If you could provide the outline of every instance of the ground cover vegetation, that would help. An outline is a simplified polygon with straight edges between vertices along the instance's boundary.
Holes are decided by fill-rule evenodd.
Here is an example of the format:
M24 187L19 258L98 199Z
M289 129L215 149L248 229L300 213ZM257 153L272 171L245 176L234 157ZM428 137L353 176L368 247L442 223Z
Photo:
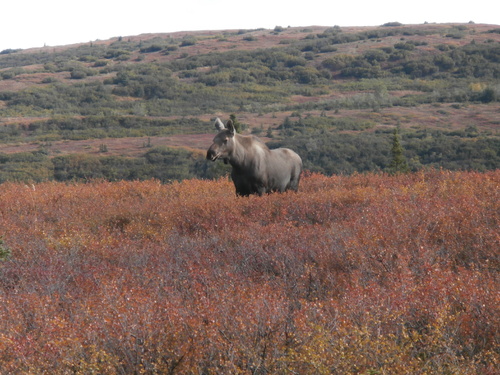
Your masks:
M320 174L306 174L300 192L245 198L235 196L229 179L193 180L163 184L157 180L77 183L46 182L35 184L4 182L0 199L0 365L1 373L58 374L335 374L497 374L500 369L499 296L500 271L499 232L500 172L430 171L394 175L370 173L328 177Z
M165 171L159 174L147 147L140 155L124 152L119 155L106 155L107 142L131 137L152 139L156 147L155 138L178 134L206 134L211 132L211 120L215 115L226 117L235 113L248 131L265 137L276 145L285 144L299 150L308 169L328 174L388 170L392 161L390 152L393 132L397 126L410 171L426 166L458 170L463 169L490 170L499 167L498 104L500 96L500 35L498 26L469 24L443 25L426 24L409 26L389 23L380 27L354 28L327 27L285 28L142 36L92 42L74 46L28 50L5 50L0 53L0 181L35 181L94 178L119 179L159 178L163 181L188 177L218 177L225 169L203 166L203 155L186 141L183 165L175 167L166 159ZM58 148L61 142L102 139L99 155L69 155ZM177 155L182 151L163 148L155 151ZM39 144L38 150L25 151L26 145ZM87 165L94 165L89 172L79 173ZM59 173L62 164L65 172Z
M405 25L391 22L380 27L355 28L321 27L144 35L72 46L0 51L0 373L103 374L497 374L500 370L499 296L500 246L499 230L500 140L498 130L500 66L500 27L492 25ZM213 132L213 117L231 115L243 132L260 135L271 147L287 146L301 154L306 171L299 192L247 198L236 197L225 165L203 160ZM180 135L184 144L159 142ZM116 147L136 138L136 148Z

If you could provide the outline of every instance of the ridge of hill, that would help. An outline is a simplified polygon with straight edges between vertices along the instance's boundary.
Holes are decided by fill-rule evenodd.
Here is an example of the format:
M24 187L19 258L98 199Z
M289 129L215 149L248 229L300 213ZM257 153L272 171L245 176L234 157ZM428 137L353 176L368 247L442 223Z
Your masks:
M224 168L205 164L201 155L213 137L212 120L216 115L224 119L235 113L245 132L260 135L272 146L288 145L301 152L307 169L328 174L387 169L390 161L390 144L393 130L398 128L413 171L427 166L451 169L496 169L500 164L499 115L500 81L500 26L479 24L437 24L405 25L389 23L378 27L331 27L319 26L272 29L203 31L129 36L72 45L0 51L0 181L72 178L140 178L181 179L187 177L214 177L226 172ZM138 174L137 167L160 159L170 167L180 157L185 163L180 174ZM102 164L111 164L116 173L111 174ZM86 173L76 173L75 164ZM93 167L82 166L82 160Z

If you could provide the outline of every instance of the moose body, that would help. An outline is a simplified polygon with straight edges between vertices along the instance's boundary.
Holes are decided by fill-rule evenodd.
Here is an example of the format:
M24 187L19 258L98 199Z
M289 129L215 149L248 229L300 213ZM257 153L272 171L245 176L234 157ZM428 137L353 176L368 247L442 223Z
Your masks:
M207 159L213 161L221 159L232 166L231 176L235 186L237 195L246 196L252 194L262 195L266 193L277 192L283 192L290 189L297 192L302 168L302 161L299 155L287 148L270 149L257 137L237 134L231 119L227 122L226 127L217 117L215 125L219 132L215 137L212 144L207 152Z

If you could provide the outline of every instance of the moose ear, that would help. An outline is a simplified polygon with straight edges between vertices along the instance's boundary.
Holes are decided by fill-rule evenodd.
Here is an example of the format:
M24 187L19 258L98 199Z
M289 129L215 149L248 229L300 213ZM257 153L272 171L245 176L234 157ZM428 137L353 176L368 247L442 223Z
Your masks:
M214 123L215 126L218 131L222 131L221 130L225 129L224 125L221 120L217 117Z
M233 134L236 132L232 120L228 120L228 122L226 124L227 129Z

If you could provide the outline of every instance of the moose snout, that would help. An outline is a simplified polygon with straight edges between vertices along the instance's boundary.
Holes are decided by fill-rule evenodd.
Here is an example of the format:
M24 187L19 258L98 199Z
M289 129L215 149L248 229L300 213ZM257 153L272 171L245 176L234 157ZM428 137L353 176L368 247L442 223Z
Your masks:
M218 156L218 153L214 150L211 147L207 152L206 159L209 160L213 161L217 160Z

